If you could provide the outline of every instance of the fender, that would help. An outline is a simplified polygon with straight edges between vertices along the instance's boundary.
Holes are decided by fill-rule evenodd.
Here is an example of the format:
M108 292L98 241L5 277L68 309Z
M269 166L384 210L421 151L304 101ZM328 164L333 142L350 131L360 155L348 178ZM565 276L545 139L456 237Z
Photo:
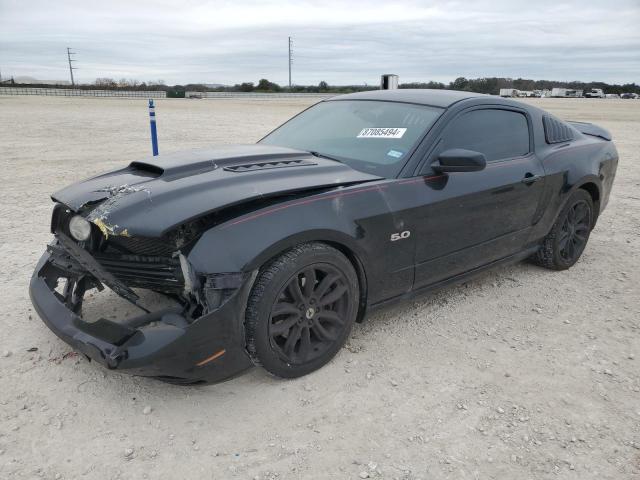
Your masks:
M393 255L389 254L389 232L397 231L388 201L385 195L385 186L382 182L338 189L330 192L271 206L228 221L205 232L188 254L188 260L198 273L208 273L248 272L256 269L282 252L298 244L313 241L323 241L335 245L353 255L362 267L362 274L372 282L368 286L368 303L373 303L409 290L413 283L413 237L394 244Z
M561 201L556 209L554 210L553 221L549 227L547 233L551 230L561 212L564 208L573 193L578 190L589 184L595 184L596 193L596 197L593 196L593 192L589 188L585 188L592 196L594 204L594 227L598 217L599 217L599 201L601 189L601 183L599 177L592 175L587 175L571 186L568 190L561 192Z
M587 184L594 184L597 192L589 191L598 195L594 198L596 220L606 205L618 160L617 153L612 143L584 138L578 147L583 153L582 161L575 162L576 148L567 149L555 147L542 161L546 172L546 197L549 201L544 214L542 218L533 231L530 240L537 241L545 237L551 229L572 193ZM603 184L604 177L610 179L607 185Z
M321 226L318 218L310 221L299 218L293 221L291 212L285 214L277 212L256 218L248 218L245 222L237 223L232 221L213 228L205 232L188 255L188 259L198 271L209 273L236 272L247 272L260 267L271 258L297 244L313 241L328 241L344 244L363 258L368 256L356 242L358 228L356 224L341 221L332 225L328 221ZM299 212L294 212L293 216L299 217Z

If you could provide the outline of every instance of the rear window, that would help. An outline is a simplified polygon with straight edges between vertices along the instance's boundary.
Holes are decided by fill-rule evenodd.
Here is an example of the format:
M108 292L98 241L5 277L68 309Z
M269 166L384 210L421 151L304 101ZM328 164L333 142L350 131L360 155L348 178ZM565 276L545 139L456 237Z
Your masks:
M512 111L497 109L488 109L484 110L473 110L454 120L450 127L446 131L444 139L444 149L460 148L483 153L488 161L493 161L517 157L528 154L530 150L528 122L524 114Z

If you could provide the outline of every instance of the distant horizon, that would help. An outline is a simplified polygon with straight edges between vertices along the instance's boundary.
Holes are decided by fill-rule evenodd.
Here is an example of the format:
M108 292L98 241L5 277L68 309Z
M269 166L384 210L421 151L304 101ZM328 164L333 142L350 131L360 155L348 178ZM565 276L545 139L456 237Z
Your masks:
M246 82L250 82L256 85L262 77L255 80L244 80L229 84L225 84L217 82L198 82L170 83L158 84L156 79L147 81L134 78L114 78L106 76L97 78L92 81L75 82L77 86L86 86L95 85L96 80L107 78L112 79L117 82L122 80L135 81L139 84L173 86L193 85L216 86L207 88L230 88ZM587 84L600 83L612 85L640 85L635 81L617 82L613 83L600 80L583 80L577 79L569 80L565 80L550 78L531 78L522 76L510 77L503 77L495 75L490 75L486 76L464 77L468 79L489 78L498 78L509 79L515 81L520 80L540 82L544 81L562 83L580 83ZM7 86L7 80L14 78L15 83L28 84L41 84L71 86L70 79L62 80L42 79L29 75L12 76L1 73L2 86ZM405 84L419 83L424 84L432 82L441 83L447 85L455 81L459 77L454 77L447 81L441 81L429 79L410 81L404 81L399 77L399 84ZM380 79L369 83L355 84L338 84L327 81L328 85L334 87L347 87L351 86L366 87L374 87L379 85ZM319 84L305 84L299 83L292 86L305 87L316 86ZM288 85L277 84L282 88L287 89ZM17 81L20 79L31 81Z

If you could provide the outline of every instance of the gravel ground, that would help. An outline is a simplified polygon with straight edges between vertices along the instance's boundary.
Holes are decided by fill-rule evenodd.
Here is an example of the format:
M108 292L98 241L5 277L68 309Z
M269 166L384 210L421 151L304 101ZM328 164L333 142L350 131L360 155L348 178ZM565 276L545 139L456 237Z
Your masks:
M473 280L369 317L363 325L357 325L348 344L329 365L305 378L287 381L271 378L259 369L225 384L184 388L108 371L74 353L45 327L31 308L27 288L32 269L49 239L50 193L69 183L147 155L149 150L146 104L140 100L34 97L0 97L1 214L0 219L1 290L0 335L0 478L127 479L151 478L220 479L356 478L415 479L640 479L640 135L640 101L543 99L534 101L563 118L595 122L613 131L621 159L610 205L599 221L581 261L568 272L552 272L524 263L495 270ZM311 102L310 100L160 100L157 109L161 153L223 143L252 142ZM100 305L117 316L121 307L105 300Z

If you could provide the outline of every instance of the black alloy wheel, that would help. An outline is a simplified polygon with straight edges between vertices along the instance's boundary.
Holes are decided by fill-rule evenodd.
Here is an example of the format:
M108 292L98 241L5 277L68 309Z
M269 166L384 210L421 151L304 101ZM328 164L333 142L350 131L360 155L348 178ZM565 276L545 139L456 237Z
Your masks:
M538 252L532 258L535 263L554 270L562 270L570 268L578 261L586 247L595 219L593 198L586 190L578 189L572 194L559 214L553 227L543 241Z
M249 296L245 318L245 329L247 350L253 361L275 375L287 378L302 376L319 368L330 360L345 343L357 315L360 300L358 277L351 262L339 251L328 245L320 243L307 243L295 247L269 262L260 271Z
M335 267L329 264L314 264L297 271L281 290L271 311L269 326L269 335L272 347L278 351L284 360L291 364L303 364L317 358L325 353L340 335L346 323L349 303L354 300L348 297L349 289L346 276Z
M558 246L560 255L567 263L576 261L585 248L591 227L591 210L586 201L579 201L570 207L561 228L558 240Z

